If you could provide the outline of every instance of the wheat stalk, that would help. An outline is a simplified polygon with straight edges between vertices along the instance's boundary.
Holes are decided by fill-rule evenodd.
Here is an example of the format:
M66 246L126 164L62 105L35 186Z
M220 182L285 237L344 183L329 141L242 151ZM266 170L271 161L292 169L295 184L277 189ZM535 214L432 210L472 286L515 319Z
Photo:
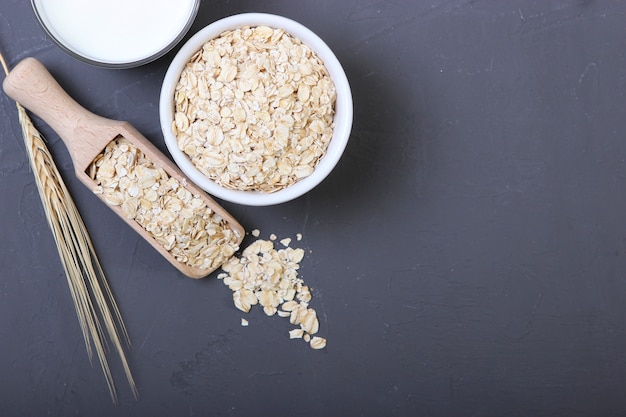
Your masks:
M117 403L117 393L106 355L108 349L107 336L120 358L133 395L137 398L138 393L124 351L121 338L130 346L130 340L119 310L106 279L83 221L65 185L40 132L36 129L24 108L16 102L23 138L48 223L52 232L67 279L90 361L93 357L92 343L100 362L112 400ZM9 71L4 58L0 52L0 62L7 76Z

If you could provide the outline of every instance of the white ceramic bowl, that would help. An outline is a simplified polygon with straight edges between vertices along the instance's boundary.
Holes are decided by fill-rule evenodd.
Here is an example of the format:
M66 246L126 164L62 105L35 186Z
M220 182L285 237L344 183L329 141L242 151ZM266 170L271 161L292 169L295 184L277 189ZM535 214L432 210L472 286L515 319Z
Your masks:
M160 97L160 120L166 145L174 160L180 168L194 183L214 196L227 201L252 206L268 206L293 200L311 190L329 175L341 157L350 136L353 117L353 105L350 87L343 68L330 48L314 33L304 26L290 19L276 15L256 13L247 13L232 16L219 20L205 27L187 41L174 58L165 76ZM284 30L300 40L314 51L324 63L336 88L336 98L333 135L325 155L320 161L311 175L277 192L269 193L231 190L221 186L201 173L178 147L176 139L172 131L172 124L174 117L174 91L184 67L189 60L207 41L216 37L225 31L247 26L258 26L263 25Z

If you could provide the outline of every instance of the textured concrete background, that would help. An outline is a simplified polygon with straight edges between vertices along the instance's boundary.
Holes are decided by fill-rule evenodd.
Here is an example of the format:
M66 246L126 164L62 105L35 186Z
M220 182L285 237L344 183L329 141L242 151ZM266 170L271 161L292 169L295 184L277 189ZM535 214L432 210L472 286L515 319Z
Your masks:
M263 208L223 204L249 230L286 237L305 236L296 244L307 251L300 275L315 289L312 305L320 317L320 335L329 338L326 350L314 351L301 342L288 340L289 322L256 310L246 316L251 325L242 327L229 290L213 276L196 282L181 275L74 178L70 158L59 137L35 117L83 215L134 342L127 354L140 391L140 401L133 400L114 355L110 355L121 403L112 405L98 364L88 362L68 288L28 165L12 100L0 95L0 416L247 416L251 415L452 416L616 416L626 414L626 220L626 2L604 0L398 1L204 1L189 36L215 19L246 11L270 12L293 18L314 30L333 48L345 68L353 90L356 115L350 143L338 167L319 188L291 203ZM27 55L39 58L74 98L96 114L129 121L165 152L158 120L159 87L173 53L145 67L126 70L98 69L74 60L56 47L40 28L28 2L13 0L0 4L0 48L12 66Z

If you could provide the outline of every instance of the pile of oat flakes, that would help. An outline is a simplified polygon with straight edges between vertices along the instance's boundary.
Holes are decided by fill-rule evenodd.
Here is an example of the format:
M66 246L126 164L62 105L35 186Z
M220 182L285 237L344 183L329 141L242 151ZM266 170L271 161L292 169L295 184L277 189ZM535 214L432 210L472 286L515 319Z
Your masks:
M193 56L182 72L175 90L175 114L172 128L179 148L186 154L197 169L218 184L230 189L259 191L268 193L278 191L310 175L326 151L333 134L336 93L335 86L323 62L309 47L283 30L262 26L230 30L209 41Z
M134 220L153 237L165 249L181 262L190 266L210 270L215 269L234 254L238 247L238 234L216 213L211 210L200 196L194 195L174 178L169 175L126 139L118 137L107 145L103 152L96 157L86 173L97 183L94 193L103 195L104 199L112 206L120 206L124 215L129 219Z
M269 240L258 239L244 249L240 257L234 256L222 266L223 273L218 274L218 278L233 291L233 300L236 307L245 313L249 312L252 306L259 304L267 316L277 315L281 317L289 318L290 323L299 327L292 329L289 333L291 339L302 339L314 349L323 349L326 345L326 339L315 335L319 329L319 322L316 311L309 306L311 299L311 290L298 275L299 264L304 256L304 250L300 248L290 248L291 239L287 238L280 240L281 248L275 248L276 235L271 235ZM258 230L253 230L252 235L257 238L260 234ZM247 325L247 320L242 320L242 325ZM296 239L300 240L302 236L298 235Z

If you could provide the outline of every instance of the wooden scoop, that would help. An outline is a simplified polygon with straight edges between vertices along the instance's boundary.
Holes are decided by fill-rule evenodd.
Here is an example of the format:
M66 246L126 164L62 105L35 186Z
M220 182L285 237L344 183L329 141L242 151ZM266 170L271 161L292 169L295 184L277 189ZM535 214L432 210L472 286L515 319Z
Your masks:
M239 239L236 244L241 244L245 232L241 225L228 213L211 198L187 179L173 162L163 154L147 139L127 122L108 119L91 113L81 106L66 93L41 63L33 58L26 58L14 68L3 82L3 88L6 94L48 123L62 139L68 149L73 161L76 175L93 193L98 184L87 174L88 168L94 160L113 139L122 136L146 155L155 165L164 169L168 175L174 178L193 194L203 198L208 207L224 219L232 229L238 233ZM102 194L97 195L116 213L134 229L173 265L184 274L193 278L202 278L218 268L208 269L192 267L180 262L162 246L140 225L135 220L126 218L120 206L109 205Z

